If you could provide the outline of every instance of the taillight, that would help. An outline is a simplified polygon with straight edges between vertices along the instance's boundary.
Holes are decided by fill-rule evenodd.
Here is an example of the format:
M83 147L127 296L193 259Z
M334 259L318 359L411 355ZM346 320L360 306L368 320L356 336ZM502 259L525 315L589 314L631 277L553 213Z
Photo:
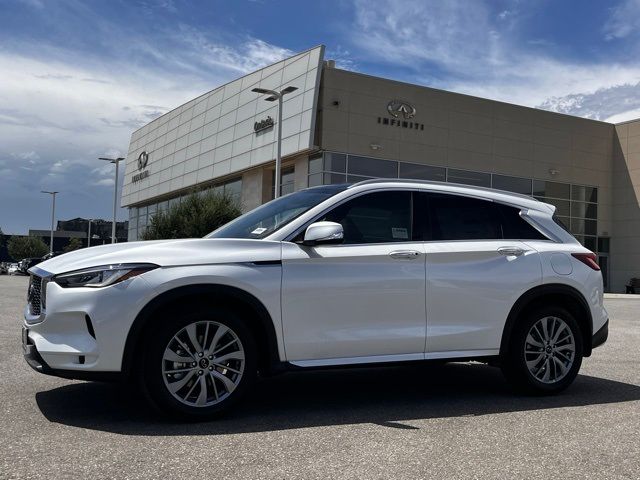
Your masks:
M591 253L572 253L572 256L576 258L583 263L592 269L600 272L600 268L597 262L597 257L595 253L589 252Z

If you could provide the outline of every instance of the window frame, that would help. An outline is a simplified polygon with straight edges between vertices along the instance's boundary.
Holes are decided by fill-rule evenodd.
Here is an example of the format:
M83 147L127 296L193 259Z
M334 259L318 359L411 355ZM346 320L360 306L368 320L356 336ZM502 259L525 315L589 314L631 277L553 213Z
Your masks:
M551 241L548 236L533 223L529 221L526 217L522 215L522 208L500 202L494 202L499 212L501 220L501 228L503 240L524 241L522 242L533 241ZM540 235L541 238L513 238L505 236L505 225L507 224L508 220L505 215L506 208L511 208L517 211L518 218Z
M515 205L490 199L457 193L429 191L425 190L421 191L417 191L418 199L423 195L425 199L423 208L421 204L420 200L415 201L415 193L414 197L412 212L413 216L413 226L414 238L418 241L434 243L453 242L471 242L494 241L542 241L555 242L533 223L528 221L526 217L521 215L522 207ZM487 239L451 239L445 240L433 239L433 230L431 212L431 200L434 194L463 198L479 201L489 202L493 205L493 209L498 217L501 238ZM530 227L540 234L541 238L536 239L514 238L506 238L504 225L506 221L504 215L500 206L504 207L513 208L520 211L519 215L522 221L526 222ZM416 212L420 210L425 207L427 220L423 222L416 219ZM417 232L422 232L422 240L416 237Z
M539 239L518 239L504 238L503 215L501 211L495 208L500 218L500 227L502 238L494 239L470 239L448 240L433 240L431 233L431 222L428 216L430 195L437 194L452 196L490 202L495 205L500 205L516 209L523 210L520 206L472 195L439 191L417 189L413 187L397 187L392 189L384 188L378 188L357 193L343 199L328 207L308 221L303 224L281 241L302 244L302 238L308 226L314 223L334 209L349 201L361 196L378 192L401 191L411 191L411 202L410 209L412 234L411 239L401 242L368 243L354 244L335 244L331 247L367 245L411 244L419 242L421 243L464 242L493 241L511 240L516 241L541 241L558 243L524 216L520 215L521 219L527 223L543 237ZM426 198L427 226L421 226L416 214L420 207L419 198L423 194Z
M504 240L504 236L502 224L502 217L499 211L496 207L496 202L491 199L480 198L468 195L462 195L445 192L425 192L427 211L427 222L429 226L428 230L429 236L425 241L436 243L451 242L467 242L490 241ZM492 214L498 216L496 222L499 228L500 238L493 238L453 239L433 239L433 224L434 220L432 214L433 204L432 202L434 194L441 196L460 198L488 203L493 211Z
M405 188L378 188L356 193L333 204L303 224L282 241L302 245L304 233L308 227L333 210L348 202L365 195L384 192L410 192L410 212L411 238L405 241L393 242L369 243L360 243L340 244L326 245L333 247L347 247L377 245L393 245L412 244L425 241L416 237L415 208L415 195L421 192L421 190L409 187Z
M572 219L594 220L596 231L589 234L580 234L576 237L579 242L583 243L584 238L599 238L601 199L599 185L560 182L553 180L534 177L523 177L488 171L462 170L474 174L485 174L490 176L490 188L499 189L494 183L495 179L502 177L510 179L523 179L531 182L531 192L523 194L557 207L556 214L562 213L563 222L570 226ZM446 166L419 163L414 161L403 161L386 158L373 157L366 155L356 155L334 150L322 150L317 158L321 161L321 171L316 173L307 172L307 181L315 186L326 185L336 183L354 183L374 177L359 176L353 175L349 167L349 160L353 157L361 157L376 160L383 160L397 163L398 169L398 178L403 178L400 172L403 165L414 165L429 168L444 169L445 176L444 183L453 183L449 173L456 173L457 168ZM587 209L596 208L596 214L594 218L589 218L573 215L575 202L585 203ZM522 214L522 218L545 237L554 242L559 240L550 232L543 227L539 227L526 216ZM335 155L345 159L345 168L342 172L342 163L339 169L332 165L328 170L327 157ZM495 201L517 208L519 206L499 201ZM476 185L476 183L462 182L467 185ZM426 181L439 181L437 178ZM309 161L316 160L312 156ZM458 195L474 197L473 195ZM514 191L509 188L505 191Z
M377 196L378 198L362 198L368 195L354 197L349 200L331 209L320 218L332 222L331 217L338 213L341 219L338 223L342 223L350 217L350 222L356 229L358 234L362 237L362 241L358 242L349 241L347 228L345 226L345 238L342 246L362 245L377 245L407 243L414 239L414 217L413 212L414 192L407 190L391 189L368 193L369 197ZM367 241L365 237L371 237L377 228L370 230L365 226L360 228L359 223L362 219L362 212L356 213L360 209L373 211L389 217L381 222L376 220L375 224L386 223L392 218L399 215L399 222L396 226L409 227L408 236L404 239L394 238L392 233L389 237L388 227L392 227L394 223L379 226L387 233L380 235L381 241ZM347 206L347 212L339 211ZM397 211L389 207L398 207ZM377 204L372 206L373 201Z

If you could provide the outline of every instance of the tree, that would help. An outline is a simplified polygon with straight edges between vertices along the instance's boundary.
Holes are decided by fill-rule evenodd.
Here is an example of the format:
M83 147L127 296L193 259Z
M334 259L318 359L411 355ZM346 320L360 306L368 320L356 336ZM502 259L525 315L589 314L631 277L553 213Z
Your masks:
M0 227L0 249L3 246L4 242L4 235L2 230Z
M237 202L228 194L209 191L195 191L185 198L178 204L174 205L167 211L158 213L154 215L142 236L143 240L186 238L200 238L237 217L242 213Z
M48 246L43 241L41 238L32 236L12 236L7 245L9 255L15 260L20 260L24 258L36 257L40 257L46 254L49 250Z
M69 252L82 248L82 242L77 238L75 237L70 239L69 243L64 247L63 251L65 252Z

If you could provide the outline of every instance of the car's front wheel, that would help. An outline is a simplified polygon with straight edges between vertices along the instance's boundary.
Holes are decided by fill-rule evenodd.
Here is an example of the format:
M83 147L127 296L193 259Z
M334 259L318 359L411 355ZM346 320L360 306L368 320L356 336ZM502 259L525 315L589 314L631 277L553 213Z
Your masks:
M188 419L203 420L213 418L225 411L239 400L255 380L257 368L255 343L250 331L235 312L217 309L201 308L188 315L168 314L163 318L158 329L151 333L144 356L140 380L150 401L164 413Z
M583 339L581 329L573 316L563 308L550 306L531 311L518 324L514 330L508 348L501 360L504 375L519 389L528 393L551 394L562 391L574 381L580 368L583 355Z

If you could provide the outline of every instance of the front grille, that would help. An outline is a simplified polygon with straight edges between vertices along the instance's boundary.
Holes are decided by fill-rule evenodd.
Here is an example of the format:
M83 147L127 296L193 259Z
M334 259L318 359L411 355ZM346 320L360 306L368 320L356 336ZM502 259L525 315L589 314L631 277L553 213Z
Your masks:
M41 291L40 296L41 294L41 306L42 310L46 310L46 297L47 287L49 280L50 279L44 278L43 277L41 284Z
M30 313L33 315L41 315L41 297L42 281L41 277L35 275L31 275L28 290L28 302Z

